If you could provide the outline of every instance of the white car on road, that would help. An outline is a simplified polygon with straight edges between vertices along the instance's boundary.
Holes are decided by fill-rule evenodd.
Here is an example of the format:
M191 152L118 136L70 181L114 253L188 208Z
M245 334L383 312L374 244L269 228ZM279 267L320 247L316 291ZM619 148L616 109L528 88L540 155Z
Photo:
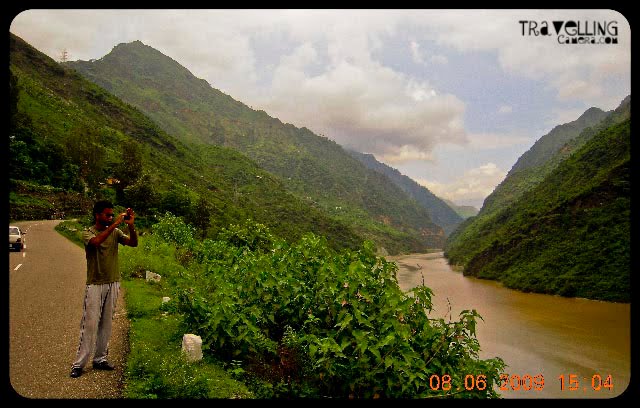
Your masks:
M24 244L24 233L19 227L9 225L9 250L13 249L19 251L23 250Z

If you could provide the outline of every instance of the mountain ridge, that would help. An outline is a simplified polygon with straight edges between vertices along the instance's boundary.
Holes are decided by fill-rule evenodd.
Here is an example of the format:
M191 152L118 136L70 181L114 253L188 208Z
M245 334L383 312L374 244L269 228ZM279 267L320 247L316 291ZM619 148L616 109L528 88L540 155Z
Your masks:
M584 131L598 125L606 118L624 114L626 103L631 96L627 96L616 109L606 112L598 108L592 107L588 109L575 120L555 127L549 132L536 141L528 151L521 155L502 181L485 200L478 214L487 214L504 208L517 199L524 192L538 184L547 175L567 156L587 140L592 133L586 132L582 138L578 138Z
M309 231L326 236L332 247L358 248L365 238L356 234L347 225L335 220L286 191L281 181L235 150L214 145L194 147L165 132L140 111L68 68L54 61L15 35L10 34L10 134L9 139L10 219L37 219L63 211L69 216L81 216L90 212L91 199L108 198L118 205L135 208L141 222L170 209L177 215L195 219L196 204L201 198L209 208L210 233L214 233L232 224L242 224L249 218L266 225L276 234L293 241ZM125 170L133 165L139 173L128 179ZM110 187L105 183L115 177L120 183ZM70 198L58 201L58 194Z
M432 221L428 212L390 181L353 158L338 144L305 128L283 123L261 111L255 110L210 86L206 81L196 78L177 62L151 47L137 42L117 45L111 52L98 60L69 62L65 64L144 112L156 121L164 130L190 141L228 147L238 150L281 179L288 190L300 198L318 206L336 219L354 226L356 231L392 253L423 251L429 248L440 248L444 243L444 229Z
M445 235L448 235L464 220L451 206L431 192L428 188L422 186L408 176L401 174L398 170L376 160L372 154L367 154L349 150L349 154L356 158L368 167L383 174L426 209L434 222L445 230Z
M546 162L546 157L550 155L568 141L577 136L582 130L599 122L608 114L595 106L588 109L575 120L571 122L555 126L549 133L538 140L534 144L527 152L520 156L510 171L507 175L511 174L524 169L538 166ZM545 144L545 141L550 142Z
M464 274L482 278L499 280L508 287L522 290L611 301L629 302L630 296L630 95L604 116L592 109L586 114L600 117L600 121L582 121L580 132L560 142L554 141L556 151L548 150L545 162L540 155L536 161L537 165L511 172L485 203L477 216L467 219L448 237L444 252L451 264L462 266ZM552 131L540 139L545 142L559 133ZM511 186L515 186L513 195L504 192Z

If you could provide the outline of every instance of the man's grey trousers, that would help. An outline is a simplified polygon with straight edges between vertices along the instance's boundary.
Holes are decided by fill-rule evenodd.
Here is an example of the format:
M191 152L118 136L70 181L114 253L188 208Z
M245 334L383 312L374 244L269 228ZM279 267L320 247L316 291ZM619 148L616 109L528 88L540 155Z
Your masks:
M93 364L101 363L107 359L109 342L112 330L112 323L116 308L117 299L119 294L120 282L112 282L112 283L93 285L86 285L82 319L81 322L79 346L77 352L72 368L83 368L87 363L91 354L91 350L95 343L95 350L93 358Z

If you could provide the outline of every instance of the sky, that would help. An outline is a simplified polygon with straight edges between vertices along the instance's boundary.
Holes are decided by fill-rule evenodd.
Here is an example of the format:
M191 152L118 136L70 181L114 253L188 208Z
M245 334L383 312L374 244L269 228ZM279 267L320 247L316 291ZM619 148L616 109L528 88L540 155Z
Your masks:
M469 9L290 9L114 10L30 9L15 15L8 30L58 62L65 50L68 60L100 59L119 44L139 40L177 61L197 77L249 106L298 127L305 127L350 149L370 154L422 185L441 198L480 209L485 198L503 180L517 159L557 125L571 122L591 107L612 111L631 91L631 34L628 20L618 11L603 9Z

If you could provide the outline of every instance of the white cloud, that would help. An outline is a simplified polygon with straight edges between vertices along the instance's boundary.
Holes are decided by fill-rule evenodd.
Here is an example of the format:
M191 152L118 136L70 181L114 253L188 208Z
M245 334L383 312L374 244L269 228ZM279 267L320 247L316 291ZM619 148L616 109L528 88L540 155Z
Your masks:
M462 152L463 151L477 152L482 151L508 148L513 147L520 147L530 145L535 141L534 137L518 133L477 132L475 133L468 133L466 141L464 144L454 145L447 146L447 150Z
M507 172L499 168L493 163L488 163L479 167L467 171L461 176L449 183L438 182L425 179L416 179L416 182L424 186L439 197L447 199L457 203L466 203L474 206L480 208L484 200L506 176Z
M464 104L453 95L439 95L428 83L417 81L370 60L356 64L344 59L337 62L316 76L308 76L304 71L304 59L297 57L303 51L299 48L291 58L283 58L279 66L275 68L270 92L260 102L267 112L297 126L305 126L316 132L331 138L343 145L364 152L376 154L389 162L400 162L408 160L429 158L434 145L443 142L464 143L466 139L463 123ZM313 55L306 45L304 55Z
M427 58L424 53L420 48L420 43L414 40L409 40L409 50L413 61L418 64L426 66L430 64L438 64L443 65L448 63L448 59L445 55L437 54L433 54Z
M511 106L506 105L502 105L501 107L500 105L498 112L502 114L512 113L513 109Z
M420 47L419 43L414 40L411 40L409 45L411 54L413 61L419 64L426 64L424 59L420 51Z
M608 93L608 84L614 76L630 90L631 48L631 35L629 23L624 16L613 10L602 9L598 10L551 9L547 10L466 10L459 12L448 10L427 10L413 13L411 17L416 24L422 24L435 41L462 51L485 51L496 52L502 69L507 73L543 81L556 90L559 100L584 102L589 106L609 106L622 98ZM553 28L551 36L523 36L520 21L524 20L540 22L557 20L617 22L619 45L573 45L559 44Z
M435 54L437 55L433 55L430 59L431 62L435 64L441 64L443 65L448 64L449 61L447 57L443 55L439 55Z
M383 40L401 32L411 32L403 51L409 59L428 68L432 64L449 64L448 51L495 53L504 73L513 77L535 79L556 92L558 102L580 102L605 109L615 107L622 97L611 92L613 82L630 91L630 26L623 16L612 10L306 10L36 10L26 11L17 16L10 30L55 59L64 48L68 50L72 59L100 58L118 43L139 40L176 60L195 75L235 98L297 126L305 126L348 147L375 154L389 163L398 163L409 160L431 160L434 146L445 143L480 149L500 143L518 143L517 139L488 134L471 138L464 126L465 101L443 89L437 89L427 81L429 71L420 79L381 64L371 56L383 53ZM551 21L555 19L592 20L617 19L620 45L570 46L554 44L555 38L522 36L520 20ZM292 47L279 50L282 54L265 66L259 65L255 39L271 36L284 39ZM426 52L417 39L425 39L439 46ZM499 112L509 113L509 105L504 104Z

